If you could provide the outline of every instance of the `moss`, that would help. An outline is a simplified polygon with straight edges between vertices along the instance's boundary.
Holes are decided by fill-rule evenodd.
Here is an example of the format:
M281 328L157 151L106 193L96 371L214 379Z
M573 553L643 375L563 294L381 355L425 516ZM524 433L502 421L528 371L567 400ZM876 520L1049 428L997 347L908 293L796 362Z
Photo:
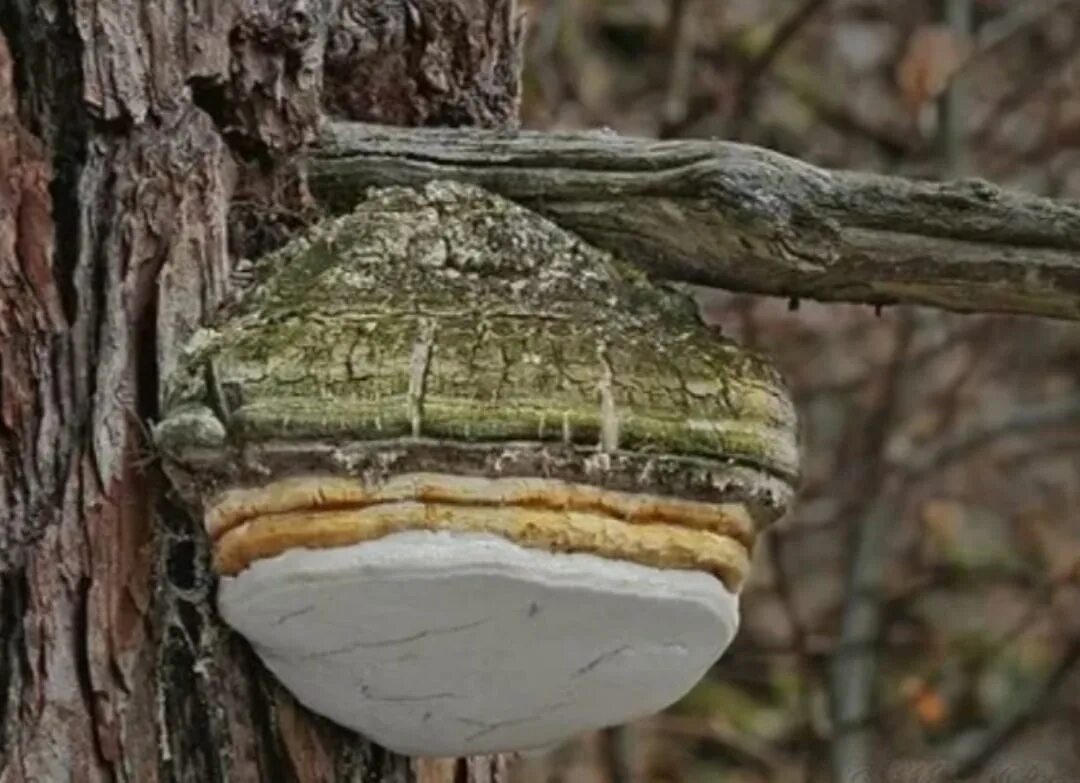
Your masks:
M699 322L691 303L681 294L649 283L640 273L527 210L476 188L435 182L420 190L393 188L374 191L353 213L317 223L291 244L257 262L253 287L207 331L197 337L167 389L167 411L174 418L191 404L220 411L231 443L322 438L333 442L379 440L416 435L469 442L538 440L649 454L695 455L742 462L792 480L796 470L794 412L781 380L767 360L720 337Z

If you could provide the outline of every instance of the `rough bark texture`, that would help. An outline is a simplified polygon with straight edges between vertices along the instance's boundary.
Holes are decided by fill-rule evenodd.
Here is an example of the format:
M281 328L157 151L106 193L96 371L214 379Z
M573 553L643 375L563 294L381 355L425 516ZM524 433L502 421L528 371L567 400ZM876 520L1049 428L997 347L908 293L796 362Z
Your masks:
M384 0L359 0L343 4L327 43L325 103L328 113L341 118L364 118L389 125L474 126L505 128L518 126L516 92L520 61L521 24L511 0L463 0L441 3L389 3ZM508 96L510 86L516 91Z
M0 738L0 781L304 780L494 780L505 771L502 759L413 765L305 713L266 676L248 648L220 625L210 603L213 587L201 530L170 502L147 444L144 422L157 416L160 370L168 370L174 344L183 339L231 292L230 243L277 241L283 229L264 216L286 213L300 203L287 169L294 150L313 139L323 110L322 91L342 96L378 62L391 62L412 91L396 97L382 91L357 100L334 98L341 115L376 120L385 101L393 116L417 123L450 122L502 127L517 111L517 23L509 0L434 0L402 4L409 14L388 19L378 4L345 0L231 0L187 3L126 0L0 0L0 35L14 55L0 48ZM323 78L328 39L334 43L333 74ZM488 74L473 92L469 82L478 67ZM340 47L342 34L360 43L355 51ZM418 107L406 117L394 113L412 101Z
M524 133L512 136L474 131L408 130L339 123L326 126L312 155L310 184L315 195L335 209L348 209L365 187L449 179L481 185L542 213L569 230L660 277L742 291L831 301L844 300L880 305L901 302L930 305L966 312L1005 312L1080 319L1080 205L1008 192L979 180L935 183L848 172L829 172L768 150L730 143L698 141L653 142L600 133L563 135Z

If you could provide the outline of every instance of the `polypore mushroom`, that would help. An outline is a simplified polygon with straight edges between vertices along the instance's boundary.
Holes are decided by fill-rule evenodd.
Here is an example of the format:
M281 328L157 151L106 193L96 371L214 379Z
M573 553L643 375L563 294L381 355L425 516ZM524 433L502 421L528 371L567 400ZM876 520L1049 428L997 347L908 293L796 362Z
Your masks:
M250 641L271 672L307 707L400 753L454 755L534 748L661 709L685 694L727 647L737 628L737 603L757 530L785 511L797 468L793 409L776 371L763 359L702 326L689 302L522 207L472 187L437 182L419 191L393 188L374 192L349 215L324 221L257 265L253 287L213 327L195 335L167 388L166 415L155 431L176 488L201 510L213 545L221 617Z

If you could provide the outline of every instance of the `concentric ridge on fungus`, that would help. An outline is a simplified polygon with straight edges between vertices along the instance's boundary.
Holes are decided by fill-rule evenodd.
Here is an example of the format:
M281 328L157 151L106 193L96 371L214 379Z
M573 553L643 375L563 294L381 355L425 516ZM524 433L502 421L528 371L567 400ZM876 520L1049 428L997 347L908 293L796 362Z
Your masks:
M426 474L397 476L378 488L368 488L352 480L317 477L288 479L258 489L228 491L208 512L205 524L215 540L215 565L222 574L236 574L256 559L274 556L295 547L322 548L357 543L408 530L493 533L525 546L565 552L586 552L656 566L699 569L715 573L731 590L737 590L745 576L754 535L753 522L741 504L712 504L611 491L546 479L485 479Z

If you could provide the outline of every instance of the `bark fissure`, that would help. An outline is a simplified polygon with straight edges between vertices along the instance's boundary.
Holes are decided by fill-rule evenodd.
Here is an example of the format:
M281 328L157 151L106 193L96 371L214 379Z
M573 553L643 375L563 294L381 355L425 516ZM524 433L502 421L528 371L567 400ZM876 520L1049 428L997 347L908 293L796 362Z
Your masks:
M98 724L97 698L93 674L91 668L92 644L90 636L90 593L92 584L89 577L83 576L78 582L73 628L74 653L77 679L81 694L92 724L90 735L93 740L93 747L96 752L98 763L110 767L112 760L108 758L101 741L101 728Z
M21 569L7 571L0 575L0 768L7 767L11 763L10 752L15 740L12 723L9 719L9 711L18 709L14 698L29 666L25 658L25 642L22 629L25 611L25 574Z

